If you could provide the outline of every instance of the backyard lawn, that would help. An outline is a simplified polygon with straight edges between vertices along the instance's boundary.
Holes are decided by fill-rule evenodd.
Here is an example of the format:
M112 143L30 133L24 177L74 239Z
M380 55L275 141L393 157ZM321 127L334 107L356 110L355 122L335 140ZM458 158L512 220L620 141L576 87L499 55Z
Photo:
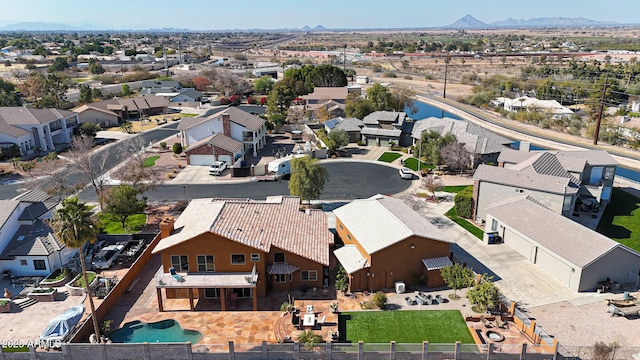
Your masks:
M142 230L142 229L146 223L146 214L142 213L129 216L125 223L125 228L123 229L120 222L108 214L105 214L100 217L101 226L103 227L103 231L108 234L123 234L136 233Z
M156 160L160 159L160 156L150 156L152 157L145 158L143 161L143 167L150 167L155 165Z
M402 156L401 154L392 152L385 152L378 158L378 162L379 161L390 163L394 161Z
M383 311L349 312L341 313L339 317L339 328L340 340L346 340L354 343L361 341L368 343L388 343L393 340L399 343L421 343L426 340L432 343L454 343L458 341L465 344L473 344L474 342L462 314L457 310L429 310L425 311Z
M634 196L618 188L614 188L611 202L606 208L604 212L597 228L598 232L635 250L640 252L640 198Z
M456 193L456 194L461 191L468 187L468 185L460 185L456 186L444 186L441 190L441 191L451 193Z

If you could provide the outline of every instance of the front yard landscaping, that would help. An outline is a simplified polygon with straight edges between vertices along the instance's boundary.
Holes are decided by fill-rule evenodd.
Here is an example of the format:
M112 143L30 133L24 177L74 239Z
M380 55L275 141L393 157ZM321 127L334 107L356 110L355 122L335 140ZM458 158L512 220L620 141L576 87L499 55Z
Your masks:
M606 208L604 212L597 228L598 232L608 237L637 251L640 251L640 198L632 195L618 188L613 189L611 202Z
M401 154L392 152L385 152L378 158L378 162L379 161L390 163L403 156Z
M108 234L123 234L136 233L142 230L146 223L146 214L142 213L129 216L125 223L125 228L122 227L120 221L107 214L100 216L100 221L104 232Z
M145 158L143 161L143 167L150 167L155 165L156 160L160 159L160 156L150 156L152 157Z
M388 343L393 340L399 343L421 343L426 340L432 343L454 343L458 341L465 344L473 344L474 342L462 314L457 310L428 310L424 311L382 311L348 312L339 315L339 329L340 339L356 343L360 341L367 343Z
M482 240L484 234L483 230L482 230L471 223L467 220L458 216L458 215L454 206L450 210L445 213L445 217L446 216L453 221L478 238Z
M404 166L414 171L418 171L418 161L416 158L410 157L405 160L405 162ZM427 165L426 163L422 162L421 161L420 169L432 169L435 167L432 165Z

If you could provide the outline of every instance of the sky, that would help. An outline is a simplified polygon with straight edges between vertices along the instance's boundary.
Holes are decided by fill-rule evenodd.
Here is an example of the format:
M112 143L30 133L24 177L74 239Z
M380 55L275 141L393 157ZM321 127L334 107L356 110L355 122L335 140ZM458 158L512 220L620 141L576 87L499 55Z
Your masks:
M541 17L583 17L600 21L613 21L625 24L640 22L635 11L624 11L624 9L637 9L637 0L545 0L523 1L487 0L324 0L317 1L299 0L112 0L105 1L89 0L31 0L21 1L1 0L0 26L22 22L38 22L59 23L76 26L86 24L98 25L102 28L123 29L170 28L183 28L192 30L261 29L298 28L321 25L327 28L406 28L446 26L468 14L486 23L504 20L510 17L526 19Z

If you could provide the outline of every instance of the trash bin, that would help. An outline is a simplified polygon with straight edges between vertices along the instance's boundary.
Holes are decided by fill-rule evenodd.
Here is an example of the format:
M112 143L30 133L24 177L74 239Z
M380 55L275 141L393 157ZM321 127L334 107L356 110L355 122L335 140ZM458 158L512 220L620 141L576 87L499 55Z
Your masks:
M492 234L494 233L490 234L487 234L488 238L488 244L494 244L495 242L495 238L496 234Z

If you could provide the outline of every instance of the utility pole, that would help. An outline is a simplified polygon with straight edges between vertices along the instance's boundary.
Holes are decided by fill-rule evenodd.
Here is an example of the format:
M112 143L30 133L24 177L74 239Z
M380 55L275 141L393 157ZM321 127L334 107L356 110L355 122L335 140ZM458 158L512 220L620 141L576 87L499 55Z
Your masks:
M448 71L448 65L450 61L450 57L448 54L445 60L445 73L444 82L443 95L443 99L447 98L446 97L446 90ZM442 109L441 116L441 118L444 118L444 109Z
M602 114L608 81L608 72L606 75L604 84L602 92L601 98L596 125L595 133L594 136L593 145L597 145L600 130Z
M347 45L345 42L344 46L343 57L343 72L347 73L346 72L346 49Z

